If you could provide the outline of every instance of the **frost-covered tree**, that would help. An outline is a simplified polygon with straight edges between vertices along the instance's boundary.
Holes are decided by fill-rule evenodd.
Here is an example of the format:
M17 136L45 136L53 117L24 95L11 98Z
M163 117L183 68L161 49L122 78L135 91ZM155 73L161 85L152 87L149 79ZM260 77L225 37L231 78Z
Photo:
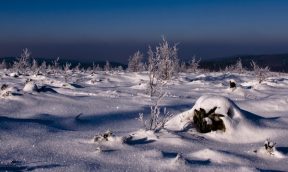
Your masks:
M13 66L14 70L22 72L26 72L27 68L28 70L30 66L30 61L31 53L26 47L24 50L23 48L20 58L16 59L18 60L14 62Z
M35 59L33 59L31 69L34 74L39 74L40 69L38 63Z
M51 66L53 73L57 73L61 68L60 67L59 61L60 59L58 56L57 59L52 62L52 66Z
M257 65L256 62L252 61L251 63L251 67L252 65L254 75L257 79L259 83L262 83L265 79L269 77L270 73L270 68L267 66L263 68Z
M8 64L6 63L5 59L1 62L0 67L0 69L7 69L8 68Z
M169 45L168 41L164 38L163 37L163 42L159 44L156 48L155 56L159 61L158 65L159 75L162 79L166 80L170 80L172 77L173 76L177 74L179 70L179 62L178 55L177 51L178 51L176 44L172 46Z
M243 66L242 61L241 59L238 59L235 64L230 65L225 67L225 72L232 72L241 74L245 72L245 70Z
M179 72L186 72L187 71L187 67L185 62L181 62L179 66Z
M201 59L199 59L197 60L195 56L194 56L190 62L189 63L188 68L187 66L188 70L187 68L188 72L190 72L194 73L198 72L199 68L200 64L199 66Z
M148 55L148 72L149 80L147 86L147 91L148 93L151 97L155 95L157 91L157 89L162 81L162 80L159 76L159 60L155 55L150 46L149 49L147 53Z
M81 71L80 66L81 68L81 64L79 62L76 67L75 65L75 68L73 70L74 74L75 72L78 73Z
M111 69L110 63L107 59L106 62L106 64L104 66L104 71L108 72L112 70Z
M134 72L138 72L143 69L143 62L142 64L143 54L139 51L137 51L137 52L133 54L134 55L130 57L128 63L128 71Z
M47 65L46 61L43 61L40 66L39 69L42 73L46 73L47 67Z
M71 63L66 62L66 63L63 69L64 69L64 78L66 83L68 83L69 77L70 75L69 70L70 72Z
M245 71L242 63L242 60L239 58L236 63L235 66L235 72L240 73L240 74L244 72Z

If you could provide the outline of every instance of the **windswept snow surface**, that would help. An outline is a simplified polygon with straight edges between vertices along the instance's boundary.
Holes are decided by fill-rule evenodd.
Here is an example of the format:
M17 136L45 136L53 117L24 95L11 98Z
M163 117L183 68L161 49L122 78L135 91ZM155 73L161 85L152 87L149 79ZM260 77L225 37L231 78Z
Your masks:
M288 171L288 76L284 74L273 73L274 76L259 84L255 78L249 74L211 73L199 74L181 74L166 85L164 89L167 93L160 103L161 108L166 107L169 112L176 115L167 124L165 129L157 133L143 130L143 126L137 119L140 113L144 113L144 118L148 118L153 100L145 94L146 84L148 80L147 73L111 73L99 72L95 74L85 73L75 73L69 78L69 82L60 74L51 75L27 76L20 75L16 77L7 71L0 71L0 85L5 84L9 86L0 92L0 171L124 171L284 171ZM193 127L188 125L193 119L194 109L202 108L208 110L216 106L216 113L224 114L223 120L226 127L226 132L219 131L203 134L197 132ZM264 142L268 138L277 143L273 154L268 154L264 147ZM111 130L114 135L99 142L94 141L94 136L105 132ZM229 80L236 81L237 89L229 89ZM27 80L31 81L25 84Z

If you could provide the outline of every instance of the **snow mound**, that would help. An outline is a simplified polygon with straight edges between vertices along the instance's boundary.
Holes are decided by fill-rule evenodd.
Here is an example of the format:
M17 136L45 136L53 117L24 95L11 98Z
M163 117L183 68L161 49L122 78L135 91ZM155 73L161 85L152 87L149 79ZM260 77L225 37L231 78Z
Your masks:
M244 164L248 164L249 162L249 161L237 156L232 154L228 152L215 150L207 148L192 153L188 155L191 157L196 158L200 160L208 160L214 163L223 164L223 163L226 164L228 163L233 164L239 164L243 165Z
M29 92L29 93L38 91L38 89L37 85L33 82L27 82L24 87L23 90L25 92Z
M270 128L266 128L262 121L268 122L272 122L267 119L245 111L239 108L234 102L227 98L222 96L208 95L204 95L199 98L196 102L192 109L177 115L173 118L166 124L166 128L171 130L178 131L183 131L194 127L193 118L195 110L203 109L207 112L216 107L215 114L219 114L223 115L220 118L223 122L225 126L225 131L214 131L204 134L208 137L218 140L223 140L231 142L252 142L261 141L268 137L275 136L275 131Z

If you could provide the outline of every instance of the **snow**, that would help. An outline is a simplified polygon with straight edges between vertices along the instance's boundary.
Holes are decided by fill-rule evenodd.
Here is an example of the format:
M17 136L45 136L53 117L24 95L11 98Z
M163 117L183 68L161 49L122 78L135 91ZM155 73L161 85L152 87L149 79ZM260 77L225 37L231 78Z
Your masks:
M158 132L146 131L142 125L137 119L140 113L144 113L144 118L148 118L153 100L146 93L147 73L105 72L98 72L94 74L82 72L74 73L68 83L61 74L39 75L19 75L18 77L3 70L0 74L0 85L8 85L0 93L0 171L133 171L287 171L288 139L288 75L275 73L260 84L251 74L219 73L191 74L181 73L178 77L167 83L164 89L167 93L160 103L160 107L176 115L166 124L165 129ZM207 111L217 106L215 113L223 115L220 119L224 122L226 130L207 133L198 133L193 126L193 120L194 110L202 108ZM276 144L271 155L264 147L265 142L268 138ZM95 141L95 136L103 135L108 129L113 133L107 140ZM236 82L237 88L229 89L229 81ZM205 122L212 123L208 117Z

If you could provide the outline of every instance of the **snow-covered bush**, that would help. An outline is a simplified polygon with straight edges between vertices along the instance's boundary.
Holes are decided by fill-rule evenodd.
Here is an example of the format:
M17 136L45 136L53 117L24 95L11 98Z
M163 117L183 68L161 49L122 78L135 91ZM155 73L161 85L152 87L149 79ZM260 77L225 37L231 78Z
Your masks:
M13 67L14 71L18 71L24 73L30 68L30 61L31 53L26 47L24 50L23 48L20 58L16 59L18 60L14 62Z
M259 83L262 83L265 79L269 77L270 73L270 69L267 65L265 68L263 68L256 64L257 63L253 61L252 60L251 65L253 69L253 72Z
M57 73L58 73L61 68L59 63L59 59L60 59L58 56L56 60L53 60L52 65L53 66L48 65L51 67L47 67L52 69L50 69L54 74Z
M8 67L7 63L6 63L5 59L1 62L0 67L0 69L7 69Z
M188 66L187 67L187 72L191 72L194 73L198 72L199 68L200 64L199 66L201 59L199 59L197 60L194 56L191 61L190 61Z
M47 70L47 65L46 61L43 61L39 67L39 72L40 70L42 74L45 74Z
M104 66L104 71L107 72L111 71L111 66L109 61L107 60L106 59L106 64Z
M157 59L154 53L151 48L152 47L149 47L148 54L148 74L149 80L147 86L147 91L148 93L151 97L155 95L158 89L163 82L161 78L159 76L158 69L159 59Z
M142 70L143 68L143 62L142 64L143 54L139 51L137 51L137 52L133 54L134 55L130 57L128 63L128 68L127 70L131 72L138 72Z
M73 73L79 73L81 71L80 67L81 69L81 64L79 62L76 67L75 65L75 68L73 68Z
M228 66L226 66L225 71L226 72L232 72L241 74L245 72L245 70L242 63L242 60L239 58L235 64Z
M34 59L33 58L31 69L32 72L36 75L40 73L40 68L38 62Z

